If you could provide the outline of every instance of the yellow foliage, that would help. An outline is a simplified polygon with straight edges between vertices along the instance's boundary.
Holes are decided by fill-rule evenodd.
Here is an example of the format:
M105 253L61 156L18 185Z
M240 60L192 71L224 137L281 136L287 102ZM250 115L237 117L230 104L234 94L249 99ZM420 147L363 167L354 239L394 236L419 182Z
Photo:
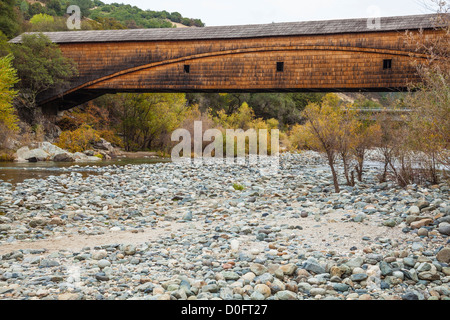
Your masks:
M311 141L311 134L307 127L307 126L298 124L293 126L288 134L289 148L291 151L298 150L307 150L311 148L308 144L309 141Z
M61 148L65 149L71 152L82 152L91 148L94 143L100 140L100 136L98 132L91 127L87 125L82 125L81 127L73 131L64 131L62 132L56 145Z
M17 94L17 91L13 90L14 84L18 82L17 74L16 70L12 66L12 56L8 54L8 56L0 58L0 123L8 130L15 131L19 130L17 125L18 119L15 114L15 110L12 104L14 98Z
M124 146L123 140L113 131L111 130L99 130L98 133L99 136L109 142L113 145L118 147L123 148Z

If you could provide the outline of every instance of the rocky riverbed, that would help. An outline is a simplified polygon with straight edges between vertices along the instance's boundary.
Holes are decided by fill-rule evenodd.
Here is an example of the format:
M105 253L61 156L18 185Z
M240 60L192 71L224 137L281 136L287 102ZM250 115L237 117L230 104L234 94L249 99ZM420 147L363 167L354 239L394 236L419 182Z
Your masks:
M316 153L306 152L298 155L286 154L281 157L279 172L273 176L264 175L258 168L220 163L193 165L170 163L97 167L94 175L85 176L75 172L12 184L0 181L0 299L146 299L153 300L188 299L262 300L267 299L289 300L326 299L353 300L450 300L450 243L450 210L448 185L398 187L376 181L377 168L368 168L364 182L354 187L343 187L341 194L334 194L329 169ZM244 190L235 190L234 184L242 185Z

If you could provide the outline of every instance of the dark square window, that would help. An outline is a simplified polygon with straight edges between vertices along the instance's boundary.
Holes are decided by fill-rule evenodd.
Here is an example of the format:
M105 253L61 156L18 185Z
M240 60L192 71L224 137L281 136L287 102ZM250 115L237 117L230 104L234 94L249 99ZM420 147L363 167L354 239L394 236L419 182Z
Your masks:
M277 72L284 72L284 62L277 62Z
M186 73L190 73L190 65L184 65L184 72Z
M392 59L387 59L383 60L383 69L385 70L392 69Z

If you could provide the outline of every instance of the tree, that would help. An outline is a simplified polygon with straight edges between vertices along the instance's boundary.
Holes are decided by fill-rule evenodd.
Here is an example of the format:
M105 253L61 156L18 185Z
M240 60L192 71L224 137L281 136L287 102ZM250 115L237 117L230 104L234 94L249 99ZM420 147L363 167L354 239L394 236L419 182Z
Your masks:
M18 20L19 22L18 16L15 10L15 0L2 0L0 3L0 29L8 38L12 38L18 34L20 26Z
M255 94L252 94L248 104L253 108L257 117L261 117L265 119L275 118L283 125L290 125L301 122L302 119L301 114L301 110L298 109L296 103L291 94L281 93L259 93Z
M90 13L90 7L91 9L94 5L92 1L90 0L71 0L70 3L72 5L76 5L79 7L80 7L82 17L89 17Z
M74 62L64 57L61 51L57 45L51 42L49 38L42 34L37 35L22 35L22 44L13 45L12 50L15 57L14 62L14 66L17 70L20 81L17 86L19 90L19 100L22 107L26 107L27 111L34 110L36 103L36 99L38 95L50 89L60 90L67 84L69 80L77 74L76 66Z
M335 167L335 164L338 157L338 150L339 140L341 136L340 131L340 127L341 121L340 117L341 111L339 107L339 98L333 94L329 94L324 97L321 104L311 103L307 106L303 112L303 115L306 119L305 129L304 134L307 135L308 146L315 150L325 154L332 173L334 187L336 194L340 192L338 177Z
M183 115L186 110L186 102L184 94L175 94L153 93L151 94L119 94L113 97L108 97L102 101L110 108L113 117L118 118L118 124L116 128L123 138L124 146L127 151L146 150L154 148L161 148L166 142L168 135L178 127L185 117Z
M170 16L170 20L174 22L179 23L181 22L182 16L181 14L177 12L172 12Z
M50 0L47 4L46 6L48 10L52 10L56 13L55 14L59 16L64 14L65 12L65 11L62 4L61 4L60 0Z
M366 154L368 150L375 147L379 145L379 143L381 136L381 126L377 123L371 123L367 121L360 121L354 133L354 144L352 152L354 157L356 158L357 164L355 167L357 173L357 177L358 181L362 182L363 178L363 171Z
M357 119L357 112L355 107L351 104L345 104L347 105L342 105L335 111L334 116L336 117L339 124L339 127L337 131L338 139L336 147L339 154L343 163L344 173L347 183L347 185L354 186L355 183L353 175L350 177L350 169L353 158L354 153L353 152L356 146L357 141L356 136L357 136L356 131L359 125L359 121Z
M6 35L5 36L1 30L0 32L0 57L2 57L12 53L11 50L11 48L8 42Z
M15 114L15 110L12 104L13 100L18 93L13 88L18 81L16 70L12 66L12 55L8 55L8 56L0 58L0 148L6 140L9 134L18 130L17 121L19 120Z
M54 22L54 17L49 15L40 13L40 14L35 15L30 19L30 23L33 24L51 23Z
M450 3L445 1L434 0L429 1L439 13L436 22L436 30L441 31L439 37L428 38L424 33L408 33L407 38L411 44L415 44L417 52L426 54L428 58L425 63L416 63L416 69L422 79L422 83L410 88L417 93L410 95L406 101L412 111L409 125L410 131L408 142L411 150L418 154L426 155L424 160L429 171L429 180L434 183L438 182L437 170L439 165L443 166L446 170L450 170L450 85Z

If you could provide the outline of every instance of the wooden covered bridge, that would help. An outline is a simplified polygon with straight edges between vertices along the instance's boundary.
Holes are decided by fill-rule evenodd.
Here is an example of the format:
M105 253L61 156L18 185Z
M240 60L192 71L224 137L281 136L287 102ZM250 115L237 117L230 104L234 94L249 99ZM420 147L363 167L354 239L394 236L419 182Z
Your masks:
M436 15L413 16L381 18L379 29L370 27L367 19L358 19L215 27L174 29L148 29L89 31L49 32L44 34L59 45L64 55L74 60L78 66L79 76L72 80L69 87L60 92L50 91L38 96L38 103L43 109L54 112L68 109L107 93L126 92L282 92L296 91L311 92L323 91L332 92L404 90L410 83L420 81L411 62L425 60L428 56L416 52L414 45L405 41L405 31L424 32L427 37L437 37L440 31L436 30ZM21 35L10 42L21 43Z

